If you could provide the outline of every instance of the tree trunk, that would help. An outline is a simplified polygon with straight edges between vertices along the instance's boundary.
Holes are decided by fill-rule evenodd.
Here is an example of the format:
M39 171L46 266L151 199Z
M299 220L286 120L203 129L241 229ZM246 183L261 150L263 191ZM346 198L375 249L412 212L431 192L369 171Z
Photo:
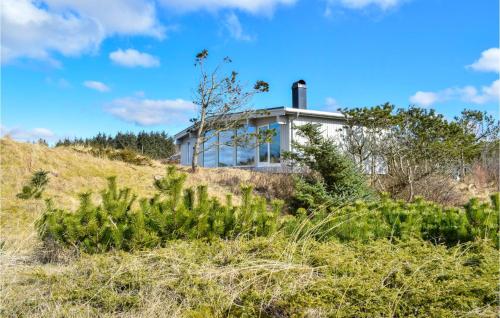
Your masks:
M203 106L202 109L200 119L200 124L197 130L195 142L193 148L192 162L191 169L193 173L196 173L198 169L198 162L200 145L201 145L203 141L203 137L205 121L205 109Z
M408 174L409 194L408 202L409 200L409 202L413 201L414 195L414 191L413 176L413 172L412 168L409 163Z

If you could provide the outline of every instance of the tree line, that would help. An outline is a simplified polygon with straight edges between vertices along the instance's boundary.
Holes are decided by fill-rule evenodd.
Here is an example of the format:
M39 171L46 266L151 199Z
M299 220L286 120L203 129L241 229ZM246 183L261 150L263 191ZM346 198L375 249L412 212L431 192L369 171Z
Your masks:
M67 139L60 140L56 143L56 147L65 146L80 145L95 148L101 148L124 149L132 150L138 153L149 157L153 159L166 159L175 154L175 146L173 138L165 132L148 132L142 131L137 134L130 132L119 132L114 136L103 133L99 133L95 136L90 138L84 138Z

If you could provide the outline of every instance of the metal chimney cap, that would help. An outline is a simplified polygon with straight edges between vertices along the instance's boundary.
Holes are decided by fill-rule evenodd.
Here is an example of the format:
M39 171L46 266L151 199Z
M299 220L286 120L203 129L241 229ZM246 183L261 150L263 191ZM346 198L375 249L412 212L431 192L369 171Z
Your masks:
M293 83L292 88L299 87L306 87L306 83L305 81L301 79L302 80L299 80Z

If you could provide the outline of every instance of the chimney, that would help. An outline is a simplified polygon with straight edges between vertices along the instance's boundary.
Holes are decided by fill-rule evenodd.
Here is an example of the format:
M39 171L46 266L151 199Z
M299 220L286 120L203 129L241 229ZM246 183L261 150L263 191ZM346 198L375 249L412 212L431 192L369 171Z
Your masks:
M307 108L306 83L303 79L298 81L294 82L292 86L292 107L295 108L301 109L305 109Z

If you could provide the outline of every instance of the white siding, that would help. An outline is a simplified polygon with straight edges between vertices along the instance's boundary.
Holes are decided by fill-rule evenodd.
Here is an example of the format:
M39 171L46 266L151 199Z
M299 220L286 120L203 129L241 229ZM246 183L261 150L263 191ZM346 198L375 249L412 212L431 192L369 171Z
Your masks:
M185 138L181 140L180 149L180 161L181 165L185 165L187 166L191 165L192 159L192 155L194 142L194 138ZM200 156L198 160L200 164L200 166L202 162L200 161L202 157Z
M343 142L342 134L343 122L339 120L332 119L305 117L292 118L294 117L290 118L291 122L291 136L293 141L304 142L303 138L297 134L297 130L294 126L300 126L308 123L317 124L321 124L321 129L323 136L329 138L333 138L335 142L339 145Z

